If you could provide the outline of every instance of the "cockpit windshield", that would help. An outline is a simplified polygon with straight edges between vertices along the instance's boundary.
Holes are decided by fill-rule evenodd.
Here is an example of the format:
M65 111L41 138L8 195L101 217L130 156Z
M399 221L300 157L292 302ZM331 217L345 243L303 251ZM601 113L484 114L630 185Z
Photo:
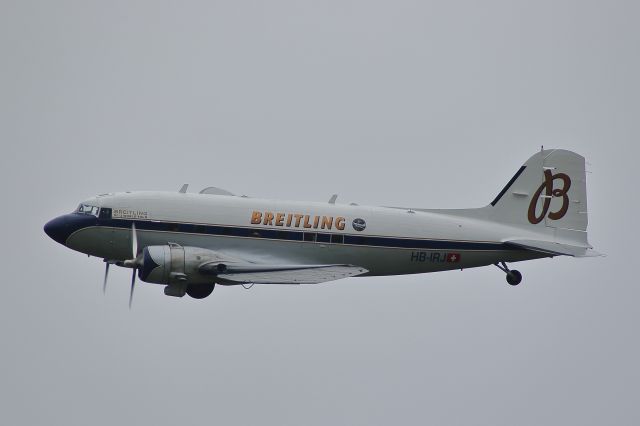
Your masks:
M99 208L97 206L93 206L85 204L80 204L76 210L77 213L92 215L97 217L99 212Z

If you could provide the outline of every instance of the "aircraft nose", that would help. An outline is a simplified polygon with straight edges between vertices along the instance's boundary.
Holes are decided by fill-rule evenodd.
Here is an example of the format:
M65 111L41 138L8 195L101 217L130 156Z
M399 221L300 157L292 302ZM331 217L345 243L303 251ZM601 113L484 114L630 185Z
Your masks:
M51 220L44 225L44 232L51 238L55 241L63 245L64 245L70 233L69 221L66 214L55 218Z
M87 227L96 226L98 223L98 218L92 215L72 213L57 217L51 220L44 225L44 232L55 241L65 246L69 237L75 232Z

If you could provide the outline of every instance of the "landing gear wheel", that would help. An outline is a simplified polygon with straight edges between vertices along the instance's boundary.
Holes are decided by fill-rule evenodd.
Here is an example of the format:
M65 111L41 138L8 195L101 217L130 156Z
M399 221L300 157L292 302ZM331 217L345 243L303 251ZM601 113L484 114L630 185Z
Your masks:
M505 262L500 262L493 264L499 269L506 273L506 280L510 285L515 286L519 284L522 280L522 275L519 271L515 270L510 270Z
M506 280L510 285L515 286L519 284L522 280L522 276L520 272L516 270L510 270L506 275Z
M215 283L209 284L193 284L186 287L186 293L191 297L195 299L202 299L207 297L211 294L214 289Z

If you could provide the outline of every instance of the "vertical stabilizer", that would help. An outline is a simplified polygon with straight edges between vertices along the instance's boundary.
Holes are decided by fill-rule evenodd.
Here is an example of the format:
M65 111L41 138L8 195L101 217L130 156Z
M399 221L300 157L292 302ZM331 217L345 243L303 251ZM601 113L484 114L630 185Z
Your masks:
M555 150L543 150L529 158L493 201L487 209L491 219L499 222L512 224L535 231L542 231L546 234L554 235L556 239L569 240L588 245L586 235L588 221L586 187L585 158L571 151L557 149Z

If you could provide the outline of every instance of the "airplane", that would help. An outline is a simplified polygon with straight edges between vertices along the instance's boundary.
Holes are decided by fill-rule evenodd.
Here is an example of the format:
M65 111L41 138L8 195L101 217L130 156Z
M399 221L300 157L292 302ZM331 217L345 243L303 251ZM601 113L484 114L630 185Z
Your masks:
M508 284L516 287L522 280L522 274L506 263L558 256L589 257L599 255L587 241L587 207L585 158L573 152L559 149L541 150L521 166L495 198L486 207L465 209L429 209L410 207L376 207L336 203L337 194L325 203L270 200L239 196L212 186L196 193L187 193L187 184L177 192L130 192L101 194L84 201L71 213L54 218L44 226L45 233L55 241L73 250L103 259L105 263L103 292L106 288L110 264L132 269L129 303L131 308L136 277L145 282L164 285L165 295L201 299L210 295L216 285L291 284L314 284L352 277L415 274L495 265L505 273Z

